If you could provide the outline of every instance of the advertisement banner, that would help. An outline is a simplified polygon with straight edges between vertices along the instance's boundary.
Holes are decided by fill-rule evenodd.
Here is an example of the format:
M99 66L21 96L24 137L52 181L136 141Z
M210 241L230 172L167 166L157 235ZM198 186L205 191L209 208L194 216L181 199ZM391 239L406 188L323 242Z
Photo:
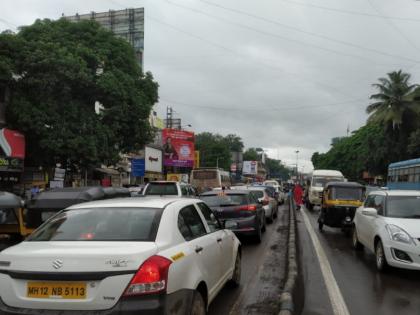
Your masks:
M131 175L134 177L143 177L145 173L145 159L132 159L131 162Z
M154 148L149 147L145 147L145 169L147 172L151 172L162 173L162 151Z
M200 151L195 151L194 164L194 168L199 168L200 166Z
M243 174L248 175L257 175L258 171L257 168L258 162L256 161L244 161L243 164Z
M164 166L187 167L193 167L195 154L194 147L194 133L192 132L174 129L169 129L165 128L162 132L163 149L164 157Z
M25 138L23 135L16 131L4 128L0 130L0 146L3 152L1 155L12 158L25 159Z
M188 183L189 175L187 174L167 174L167 181L174 181Z

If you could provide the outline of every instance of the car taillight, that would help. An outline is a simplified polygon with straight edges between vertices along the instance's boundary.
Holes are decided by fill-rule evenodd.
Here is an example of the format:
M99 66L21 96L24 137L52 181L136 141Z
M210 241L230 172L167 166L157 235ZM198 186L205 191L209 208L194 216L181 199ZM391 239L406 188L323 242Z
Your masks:
M254 205L243 205L245 206L241 206L237 208L236 209L236 210L243 211L254 211L258 208Z
M168 271L172 261L166 258L159 256L155 255L146 260L141 266L137 272L132 279L123 296L142 295L147 294L158 293L166 290L168 275Z

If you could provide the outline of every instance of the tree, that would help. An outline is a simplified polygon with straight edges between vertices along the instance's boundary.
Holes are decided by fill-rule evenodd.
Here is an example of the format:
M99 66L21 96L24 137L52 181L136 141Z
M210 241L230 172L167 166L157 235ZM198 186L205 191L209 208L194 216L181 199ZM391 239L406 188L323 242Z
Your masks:
M287 180L289 177L290 170L283 164L282 164L280 160L272 159L267 157L265 166L267 170L268 176L271 178L280 178L283 180Z
M235 135L229 135L225 137L218 134L213 134L209 132L202 132L204 133L197 134L195 138L195 143L196 149L200 151L200 165L204 167L214 167L218 166L226 170L230 170L230 166L232 162L231 157L231 148L237 149L239 145L243 146L241 138ZM234 141L231 139L235 139Z
M232 134L228 134L228 135L224 137L224 140L228 146L231 152L242 152L244 147L244 145L242 140L239 136Z
M378 78L379 82L372 85L379 90L379 93L371 95L370 99L377 101L368 106L366 110L368 114L370 114L369 120L381 123L386 126L392 123L392 129L397 129L404 123L404 117L408 117L407 113L415 111L418 111L418 103L413 101L411 97L410 97L418 85L409 83L411 75L401 70L387 73L388 78Z
M243 160L246 161L250 161L259 160L259 155L256 149L254 148L249 148L244 152L243 156Z
M152 138L152 132L148 119L152 107L158 98L158 86L150 73L143 74L137 62L133 48L125 40L118 38L94 21L83 21L75 23L62 19L58 21L38 20L32 25L24 28L16 35L0 35L0 43L19 42L19 49L13 48L14 62L12 67L21 78L13 85L10 104L7 108L6 115L9 126L23 131L27 140L27 164L52 166L57 162L78 167L85 167L101 163L114 164L119 158L119 154L139 149ZM7 53L0 49L0 67L7 65ZM94 108L101 103L102 110L98 113Z

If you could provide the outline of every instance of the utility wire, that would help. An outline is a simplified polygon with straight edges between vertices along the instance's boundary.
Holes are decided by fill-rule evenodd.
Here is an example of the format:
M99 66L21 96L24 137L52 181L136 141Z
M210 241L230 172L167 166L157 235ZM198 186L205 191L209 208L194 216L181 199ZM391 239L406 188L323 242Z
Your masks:
M395 58L402 59L414 62L417 62L417 60L385 52L380 51L376 49L366 47L327 36L320 34L308 31L292 26L281 23L277 21L243 11L220 5L209 1L203 0L197 0L199 1L211 6L212 6L228 11L232 12L249 17L275 25L298 32L333 42L341 44L379 54L385 56Z
M277 0L279 1L293 4L308 7L319 9L326 11L338 12L341 13L352 15L361 16L372 17L382 19L387 18L393 20L407 21L416 22L420 22L420 19L409 18L403 17L383 16L381 15L361 12L335 8L318 5L313 4L309 3L296 1L292 0Z

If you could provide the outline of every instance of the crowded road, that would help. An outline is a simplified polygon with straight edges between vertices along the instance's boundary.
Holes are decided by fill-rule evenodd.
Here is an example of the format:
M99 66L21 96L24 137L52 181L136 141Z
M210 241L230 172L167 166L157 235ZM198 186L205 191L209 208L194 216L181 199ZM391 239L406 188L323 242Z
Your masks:
M331 267L334 278L332 281L336 281L349 314L368 315L376 314L387 315L395 314L414 315L420 314L420 272L396 269L392 269L385 274L379 273L375 267L375 256L365 250L360 252L354 251L351 246L351 238L345 236L340 230L325 227L322 233L318 231L317 222L318 213L317 209L311 212L303 208L304 213L298 213L297 217L305 282L305 304L304 315L322 314L324 315L337 314L337 307L340 303L340 297L334 294L330 300L326 283L332 279L325 280L321 271L318 257L308 230L312 229L326 255L327 261ZM309 228L305 222L310 222Z
M267 225L267 229L264 235L262 242L258 244L247 238L240 238L243 245L242 252L242 278L240 287L233 290L227 287L223 289L210 306L208 315L233 314L277 314L279 309L279 298L285 271L285 251L281 249L285 247L287 243L288 223L288 209L284 206L280 206L278 218L271 224Z

